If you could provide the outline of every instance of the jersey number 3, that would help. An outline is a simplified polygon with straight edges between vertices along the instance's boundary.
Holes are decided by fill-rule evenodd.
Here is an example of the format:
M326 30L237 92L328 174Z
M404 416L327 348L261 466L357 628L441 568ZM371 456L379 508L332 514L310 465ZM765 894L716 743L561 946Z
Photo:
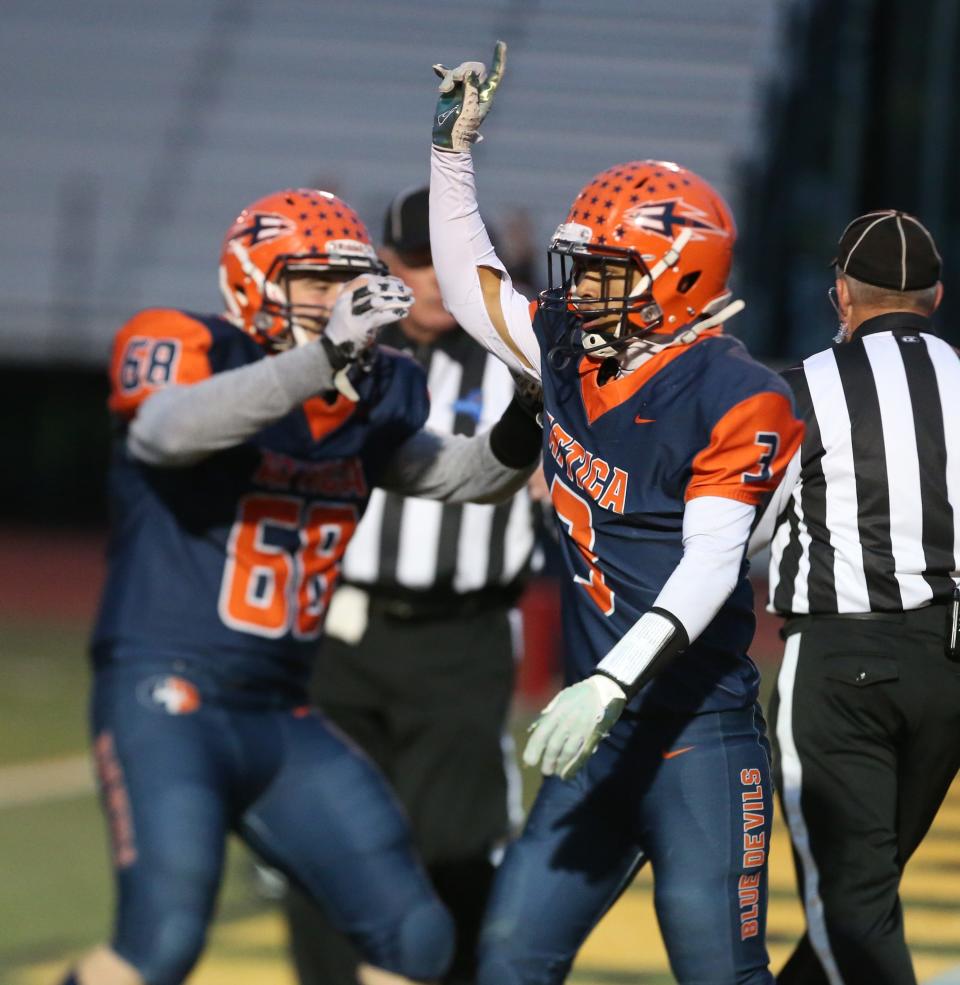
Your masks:
M555 476L551 486L551 498L557 515L587 566L588 576L574 575L574 581L583 585L588 595L606 617L614 612L615 602L614 593L607 585L602 572L597 565L598 557L593 552L595 533L592 523L592 514L589 504Z
M295 638L307 640L319 637L325 612L334 588L340 561L358 522L357 509L352 505L305 504L299 497L253 494L240 499L237 519L230 532L218 606L221 619L231 628L263 637L278 638L291 631ZM299 541L294 549L279 545L278 541L294 542L294 534Z
M754 444L764 449L758 460L759 468L757 472L743 472L741 476L741 482L747 484L768 483L772 476L771 465L776 457L780 443L780 436L778 432L761 431L756 433Z

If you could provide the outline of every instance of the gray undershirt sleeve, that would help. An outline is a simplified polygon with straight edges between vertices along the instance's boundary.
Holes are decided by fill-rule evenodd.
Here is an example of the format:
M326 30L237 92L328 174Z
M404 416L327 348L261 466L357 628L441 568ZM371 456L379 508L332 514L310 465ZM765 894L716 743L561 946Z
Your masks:
M309 344L237 369L221 373L195 384L169 387L157 391L143 402L127 433L127 448L136 459L154 466L179 467L190 465L220 450L236 446L321 391L333 390L333 373L322 346ZM491 451L488 433L471 437L448 435L422 430L404 442L390 462L381 485L406 495L456 502L497 503L508 499L525 484L536 465L517 471L502 464Z
M188 466L220 450L236 446L316 394L333 389L333 372L321 344L311 343L242 367L220 373L195 384L169 387L157 391L144 401L128 430L127 448L135 458L150 465L168 467Z
M443 434L425 429L416 433L403 444L389 463L379 484L385 489L405 495L457 503L471 502L484 503L498 503L506 501L524 485L539 463L535 461L528 468L516 470L502 464L491 451L488 432L471 437Z

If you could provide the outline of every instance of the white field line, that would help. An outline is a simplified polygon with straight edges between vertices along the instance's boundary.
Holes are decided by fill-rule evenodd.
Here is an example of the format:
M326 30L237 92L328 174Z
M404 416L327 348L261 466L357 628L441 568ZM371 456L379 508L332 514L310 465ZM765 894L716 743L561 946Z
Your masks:
M64 800L90 794L95 790L91 761L86 754L82 754L36 761L0 767L0 810L16 807Z

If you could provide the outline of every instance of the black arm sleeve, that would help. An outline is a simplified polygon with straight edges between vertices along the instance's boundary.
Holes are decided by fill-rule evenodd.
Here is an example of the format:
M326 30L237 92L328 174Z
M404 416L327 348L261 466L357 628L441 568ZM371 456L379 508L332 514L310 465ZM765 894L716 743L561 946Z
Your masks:
M542 446L542 430L536 419L516 395L507 407L499 420L492 428L490 434L490 444L492 452L501 463L510 468L517 469L527 468L537 460Z

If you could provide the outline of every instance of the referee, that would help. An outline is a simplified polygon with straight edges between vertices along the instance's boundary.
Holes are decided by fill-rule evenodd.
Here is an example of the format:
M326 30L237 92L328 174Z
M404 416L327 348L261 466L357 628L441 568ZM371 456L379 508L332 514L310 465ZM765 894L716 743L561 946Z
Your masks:
M343 582L330 607L311 693L322 710L378 763L408 812L416 845L438 892L456 921L458 945L447 983L471 983L477 932L494 870L491 855L520 821L520 782L506 725L514 680L515 605L527 573L534 540L530 499L525 490L503 505L452 505L389 494L377 489L344 558ZM495 424L514 394L514 382L505 366L470 338L443 307L430 253L427 188L401 192L386 211L382 255L392 272L409 284L416 299L406 320L382 330L378 343L408 352L427 372L432 405L428 424L433 430L469 435ZM294 889L287 898L292 947L301 985L356 985L357 951Z
M960 363L957 352L935 334L929 320L942 298L940 257L930 234L916 218L900 211L880 211L858 217L844 229L835 262L836 284L831 294L841 322L836 344L787 372L807 432L795 466L797 484L780 488L787 507L780 513L771 546L770 609L784 616L785 651L772 708L777 763L776 778L791 836L807 930L778 978L779 985L907 985L916 981L905 940L898 888L904 866L926 833L960 765L960 644L957 640L957 582L960 557Z

